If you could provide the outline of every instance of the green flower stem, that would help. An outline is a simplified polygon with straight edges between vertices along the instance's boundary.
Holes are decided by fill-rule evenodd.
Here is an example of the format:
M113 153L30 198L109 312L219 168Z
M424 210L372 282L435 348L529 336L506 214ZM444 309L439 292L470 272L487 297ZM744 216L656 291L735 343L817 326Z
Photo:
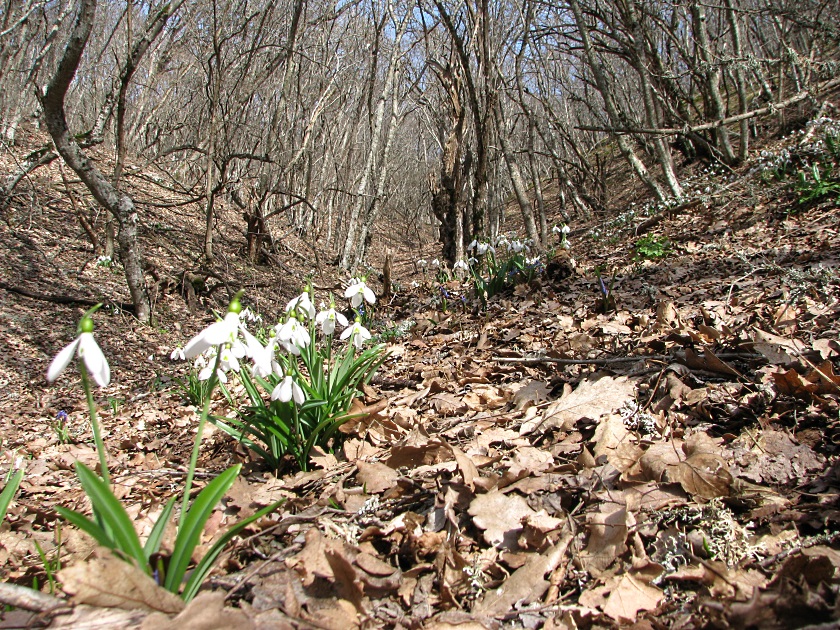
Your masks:
M109 475L107 463L107 455L101 434L97 416L89 378L86 368L80 364L80 369L83 387L85 391L86 395L92 429L95 443L100 463L101 473L102 478L106 485L110 485Z
M180 517L178 523L179 527L184 523L189 505L189 500L202 438L204 428L209 414L209 410L213 392L218 381L217 373L219 368L222 352L221 345L217 350L216 358L213 370L210 377L208 389L205 398L190 459L183 495Z

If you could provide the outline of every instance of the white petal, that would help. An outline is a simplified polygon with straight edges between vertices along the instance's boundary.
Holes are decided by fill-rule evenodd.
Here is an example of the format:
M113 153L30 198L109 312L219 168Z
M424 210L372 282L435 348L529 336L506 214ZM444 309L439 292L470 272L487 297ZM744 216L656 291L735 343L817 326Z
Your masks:
M341 325L346 327L348 325L348 321L346 317L341 313L337 312L335 312L336 321Z
M305 396L303 391L299 385L296 382L292 381L292 395L294 400L297 405L302 405L305 401Z
M346 340L352 333L353 335L354 329L355 327L347 327L342 333L340 337L341 340Z
M107 360L101 350L91 333L82 333L79 338L80 339L78 353L80 357L82 357L89 372L99 386L103 387L108 385L110 381L110 370Z
M364 286L363 290L363 294L364 298L367 302L371 304L375 303L376 299L375 295L372 290L368 286Z
M53 359L48 369L47 376L47 381L50 383L54 382L58 377L66 368L69 363L72 359L80 338L78 338L63 348Z

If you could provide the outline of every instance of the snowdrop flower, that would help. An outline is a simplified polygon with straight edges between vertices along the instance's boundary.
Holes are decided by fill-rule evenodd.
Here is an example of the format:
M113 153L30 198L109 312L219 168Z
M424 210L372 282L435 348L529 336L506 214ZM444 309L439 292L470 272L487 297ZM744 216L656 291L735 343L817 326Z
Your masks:
M475 239L468 245L467 250L471 251L480 245L476 239Z
M294 314L298 312L303 313L310 319L314 318L316 313L315 308L311 301L309 293L305 291L297 297L289 301L285 308L285 312Z
M515 253L520 253L528 249L527 245L525 243L518 241L513 241L508 244L509 250Z
M253 323L262 321L262 316L251 311L249 307L244 307L241 313L240 317L245 319Z
M222 348L218 369L216 373L218 380L223 383L228 383L226 373L231 370L238 372L241 368L240 359L246 356L246 347L239 341L229 346ZM208 355L208 362L198 375L198 379L202 381L208 380L211 376L216 363L216 352L217 348L214 347Z
M570 244L568 240L563 240L560 245L563 249L568 250L570 249Z
M423 269L425 269L427 267L428 263L425 259L420 259L417 261L417 265Z
M273 329L270 334L271 335L265 347L258 343L249 353L250 357L253 362L253 367L252 371L254 375L260 378L265 378L276 371L276 363L274 360L274 354L277 343L276 333Z
M179 346L174 349L170 355L170 359L173 361L182 361L186 359L183 348Z
M211 348L224 344L233 344L236 340L238 331L242 328L238 311L229 310L235 306L233 301L223 320L215 322L193 337L184 349L184 356L189 359L204 353ZM238 300L235 305L238 306Z
M319 312L316 318L316 324L321 325L322 330L325 335L331 335L335 333L336 323L338 323L345 328L348 324L348 319L341 313L336 311L332 305L330 309Z
M440 261L436 258L432 260L431 265L432 267L439 268L440 266Z
M456 270L461 269L465 271L468 271L469 267L467 263L463 260L459 260L455 262L453 266L453 270Z
M303 391L291 375L287 375L273 390L271 396L271 400L279 400L284 403L293 400L298 405L302 405L305 401L305 396Z
M74 355L83 361L87 370L97 384L101 387L107 386L110 381L110 371L109 364L93 336L93 320L87 315L81 319L78 328L78 334L77 338L61 350L52 361L47 372L47 382L52 383L62 374L71 361Z
M364 300L371 304L375 303L376 299L373 292L365 283L364 279L358 280L354 279L345 292L344 297L350 299L353 308L358 308L361 303Z
M340 339L345 341L349 336L357 349L361 349L365 341L371 339L371 334L357 319L353 325L345 329L342 333Z
M286 323L276 327L276 331L277 337L281 342L286 350L291 352L296 355L299 355L299 348L305 348L311 343L311 338L306 328L295 317L290 317Z
M477 261L479 260L474 257L470 257L467 262L471 265L474 265L479 262Z
M488 243L479 243L476 248L476 251L479 256L483 256L489 251L495 254L495 249Z

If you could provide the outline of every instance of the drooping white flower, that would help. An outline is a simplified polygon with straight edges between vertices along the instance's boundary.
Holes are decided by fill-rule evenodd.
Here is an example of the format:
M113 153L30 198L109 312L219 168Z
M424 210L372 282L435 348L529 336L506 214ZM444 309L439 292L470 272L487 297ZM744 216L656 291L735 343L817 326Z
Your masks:
M315 318L316 311L308 292L304 291L303 293L288 302L286 306L286 312L294 314L298 312L305 314L310 319Z
M262 321L262 316L259 314L253 312L249 307L244 307L240 315L240 319L245 319L253 323Z
M356 348L361 349L365 341L371 339L371 333L362 325L360 321L355 321L354 323L343 331L340 338L344 340L350 337Z
M290 317L287 322L276 327L277 337L288 351L290 347L305 348L311 343L311 338L306 328L295 317ZM296 355L300 353L291 350Z
M108 386L110 379L110 370L107 360L101 350L92 334L93 322L89 317L83 317L79 327L81 331L77 338L65 347L54 357L47 371L47 380L50 384L55 381L67 367L75 355L83 362L90 375L100 387Z
M330 335L334 334L337 323L344 327L348 326L348 320L342 313L335 311L335 309L331 307L330 309L319 312L316 318L316 324L321 325L322 330L325 335Z
M210 325L191 339L184 349L184 354L188 359L202 354L212 347L227 343L231 344L236 340L237 334L241 327L239 313L229 311L221 321L217 321Z
M479 242L475 239L468 245L467 250L471 251L476 248L479 244Z
M305 396L303 391L291 375L287 375L273 390L271 396L271 400L279 400L282 402L288 402L292 400L298 405L302 405L305 401Z
M343 297L350 299L353 309L358 308L361 303L364 300L371 304L375 303L376 299L375 295L371 289L366 284L363 280L358 280L354 279L351 284L347 288Z
M254 375L260 378L264 378L270 375L274 370L274 353L277 343L276 336L272 330L272 335L267 342L266 346L262 346L259 342L249 350L249 355L253 362L253 367L252 371Z
M440 267L440 261L436 258L431 261L431 266L436 268Z
M417 265L422 268L424 269L427 267L428 263L425 259L420 259L417 261Z
M182 361L186 359L183 348L179 346L174 349L170 355L170 359L173 361L179 360Z
M453 270L457 270L461 269L465 271L468 271L469 267L467 263L463 260L459 260L455 262L453 266Z

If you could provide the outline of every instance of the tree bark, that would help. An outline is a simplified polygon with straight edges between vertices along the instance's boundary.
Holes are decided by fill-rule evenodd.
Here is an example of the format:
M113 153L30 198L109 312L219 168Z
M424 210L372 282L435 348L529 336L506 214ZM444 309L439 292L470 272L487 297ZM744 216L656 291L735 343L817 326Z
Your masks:
M63 55L54 74L41 99L46 125L58 152L70 168L74 170L100 204L113 214L120 227L119 237L120 251L128 286L136 316L142 322L150 323L152 314L150 301L143 273L141 248L137 238L138 215L133 200L127 195L118 191L86 155L69 131L64 106L65 97L79 64L93 26L96 9L96 0L82 0L74 26Z

